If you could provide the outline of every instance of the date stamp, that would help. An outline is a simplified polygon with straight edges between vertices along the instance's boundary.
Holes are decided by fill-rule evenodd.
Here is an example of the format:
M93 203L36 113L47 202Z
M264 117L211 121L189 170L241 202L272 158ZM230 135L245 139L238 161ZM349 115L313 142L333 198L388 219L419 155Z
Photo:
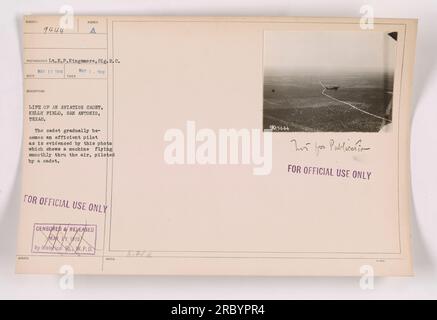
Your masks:
M58 224L36 223L33 227L32 246L31 253L44 254L81 255L95 255L96 251L97 229L97 225L79 224Z

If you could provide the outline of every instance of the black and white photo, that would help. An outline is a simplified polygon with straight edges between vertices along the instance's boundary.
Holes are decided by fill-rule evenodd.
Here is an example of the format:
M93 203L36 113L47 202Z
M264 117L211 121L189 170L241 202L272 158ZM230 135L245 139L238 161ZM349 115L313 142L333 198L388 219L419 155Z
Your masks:
M369 132L390 131L393 112L392 107L393 88L397 37L397 32L357 31L316 31L312 32L286 31L266 31L264 35L264 81L263 104L263 127L274 132Z

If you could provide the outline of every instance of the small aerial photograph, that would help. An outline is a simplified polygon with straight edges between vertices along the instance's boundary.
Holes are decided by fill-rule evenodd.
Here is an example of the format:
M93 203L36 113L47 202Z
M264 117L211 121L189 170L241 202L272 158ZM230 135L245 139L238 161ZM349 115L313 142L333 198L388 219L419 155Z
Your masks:
M278 132L386 132L391 130L393 112L392 108L397 32L363 31L318 31L310 32L288 31L266 31L264 35L264 76L263 99L263 128Z

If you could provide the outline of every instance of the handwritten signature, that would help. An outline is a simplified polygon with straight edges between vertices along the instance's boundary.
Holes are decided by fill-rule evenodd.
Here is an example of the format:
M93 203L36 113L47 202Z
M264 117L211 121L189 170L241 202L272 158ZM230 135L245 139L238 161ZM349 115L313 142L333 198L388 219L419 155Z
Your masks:
M328 143L321 143L317 141L313 142L307 142L301 143L296 140L298 139L291 139L290 142L294 151L299 152L314 152L317 156L321 153L325 151L334 152L352 152L359 153L369 151L371 148L367 146L363 143L362 139L359 139L352 141L349 139L341 141L337 141L334 139L329 139Z

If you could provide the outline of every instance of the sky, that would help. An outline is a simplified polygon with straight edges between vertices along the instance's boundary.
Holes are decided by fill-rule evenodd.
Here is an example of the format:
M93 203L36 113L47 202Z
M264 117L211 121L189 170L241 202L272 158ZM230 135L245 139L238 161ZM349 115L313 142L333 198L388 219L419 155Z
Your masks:
M303 71L316 69L320 71L358 71L381 72L394 70L396 41L385 32L367 31L266 31L264 37L264 67L266 72L279 71Z

